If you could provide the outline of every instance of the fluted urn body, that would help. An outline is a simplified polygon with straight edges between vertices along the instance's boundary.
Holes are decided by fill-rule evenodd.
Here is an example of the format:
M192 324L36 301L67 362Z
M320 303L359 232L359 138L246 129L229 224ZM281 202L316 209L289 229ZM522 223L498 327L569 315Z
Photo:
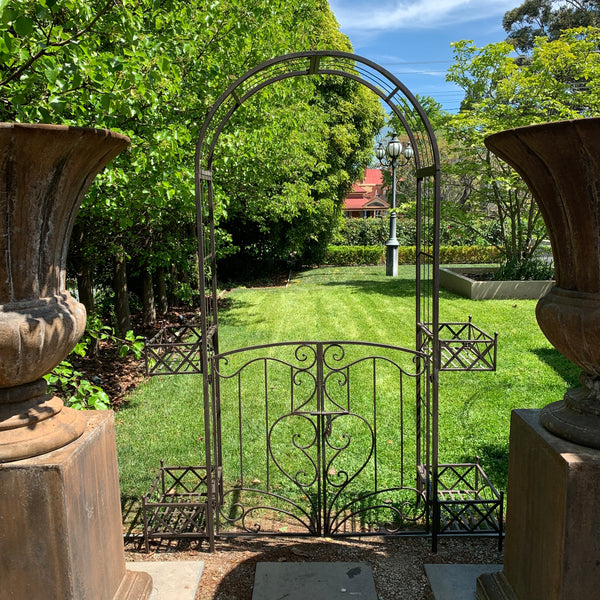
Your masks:
M82 335L86 321L85 308L66 291L65 270L68 244L75 217L83 197L98 172L113 158L128 146L129 140L126 136L103 130L47 125L0 123L0 462L35 456L63 446L82 434L85 424L78 412L64 407L61 400L46 393L46 381L42 378L66 357Z
M548 230L555 262L556 286L537 303L536 316L540 327L548 339L563 355L581 368L580 382L582 387L567 391L562 401L550 404L542 410L541 421L548 430L564 438L589 447L600 448L600 117L543 124L509 130L489 136L485 142L487 147L516 170L527 184L538 204Z

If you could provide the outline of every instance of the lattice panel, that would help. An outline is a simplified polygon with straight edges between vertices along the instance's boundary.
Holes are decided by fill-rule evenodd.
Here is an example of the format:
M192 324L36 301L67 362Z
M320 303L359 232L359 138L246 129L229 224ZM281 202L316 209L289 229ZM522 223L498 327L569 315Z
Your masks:
M142 506L144 525L144 536L146 551L149 551L149 540L157 538L170 538L174 539L189 538L202 538L208 536L206 528L207 494L208 490L207 481L207 471L204 466L174 467L165 467L161 460L161 467L150 490L142 499Z
M502 529L502 512L503 494L496 490L478 463L469 463L465 464L445 464L439 465L438 476L438 495L440 507L441 532L457 532L500 533Z
M440 371L496 371L497 353L497 333L492 337L473 324L470 317L468 322L439 323L438 328L440 355ZM420 329L424 333L423 344L421 350L432 354L433 328L432 323L420 323Z
M145 353L146 372L147 376L182 374L197 374L202 373L201 356L201 327L196 325L167 326L151 339L145 342Z
M498 534L498 548L501 549L503 540L503 512L504 494L496 490L478 462L458 464L438 464L437 485L437 498L431 498L430 510L434 529L434 535L445 534ZM431 480L428 481L426 470L422 464L419 469L422 481L432 489ZM438 519L434 518L437 511Z

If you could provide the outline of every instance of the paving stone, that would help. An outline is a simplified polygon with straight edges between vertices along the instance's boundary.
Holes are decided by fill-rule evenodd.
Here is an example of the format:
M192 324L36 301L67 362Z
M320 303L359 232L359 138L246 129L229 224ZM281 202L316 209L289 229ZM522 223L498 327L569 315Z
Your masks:
M126 562L126 569L133 571L144 571L151 575L153 582L153 591L149 600L194 600L204 566L203 561L145 561L141 562Z
M451 564L424 564L425 570L434 595L435 600L476 600L476 581L480 574L501 571L504 565Z
M377 600L373 576L370 564L357 562L264 562L257 563L252 600L308 600Z

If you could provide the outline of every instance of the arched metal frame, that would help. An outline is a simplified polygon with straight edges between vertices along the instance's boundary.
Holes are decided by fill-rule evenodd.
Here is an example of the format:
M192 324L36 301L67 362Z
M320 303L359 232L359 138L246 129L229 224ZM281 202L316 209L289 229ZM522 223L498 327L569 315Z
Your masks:
M493 361L487 359L483 368L475 366L477 362L490 357L489 338L470 324L439 324L440 158L434 131L421 105L403 83L387 70L369 60L354 54L336 51L308 51L283 55L267 61L250 70L231 85L216 101L205 120L197 142L195 158L195 181L199 270L205 274L199 277L201 305L201 371L206 375L203 379L205 441L207 487L214 500L223 493L218 481L221 458L219 411L214 398L219 397L218 382L210 382L210 356L219 353L216 249L214 224L213 161L219 137L233 114L248 100L267 86L291 78L316 75L348 78L365 86L379 97L399 119L413 148L416 179L416 308L415 312L416 350L432 358L427 379L417 385L417 419L422 423L417 434L417 463L433 509L434 546L440 508L438 504L438 391L440 370L489 370L491 362L495 363L495 341L493 348ZM207 504L206 527L212 549L214 545L214 502L209 499ZM464 346L477 356L466 361L461 358L463 331L471 339L475 333L475 348L481 342L483 350L474 352L472 340ZM446 327L453 333L450 343L443 342L441 350L439 332Z
M372 61L351 53L336 51L306 51L279 56L263 63L250 70L231 85L216 101L204 122L197 142L195 160L195 178L199 270L210 274L210 278L200 277L201 319L201 354L202 372L208 373L209 350L218 354L218 312L215 235L214 229L213 164L215 150L219 137L230 118L243 103L269 85L290 78L315 75L338 76L351 79L365 86L382 99L401 122L414 150L414 161L416 173L417 232L416 281L416 349L427 347L434 357L438 357L439 305L439 234L440 212L440 157L434 131L424 110L415 97L402 82L391 73ZM420 444L423 455L418 457L418 463L423 462L428 482L432 482L431 494L436 497L436 475L438 460L438 392L439 360L434 360L427 388L432 397L421 406L419 399L417 410L427 406L427 434ZM210 479L212 471L210 467L220 450L218 446L210 447L211 433L211 418L214 427L215 414L211 414L210 404L211 392L208 378L204 377L204 409L207 473ZM423 340L422 323L427 323L431 334L427 341ZM207 515L207 528L212 531L212 515Z

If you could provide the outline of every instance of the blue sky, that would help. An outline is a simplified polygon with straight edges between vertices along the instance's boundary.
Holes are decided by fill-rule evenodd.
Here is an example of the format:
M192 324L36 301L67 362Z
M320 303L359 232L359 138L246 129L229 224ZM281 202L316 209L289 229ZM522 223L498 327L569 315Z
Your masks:
M413 93L432 97L442 104L445 110L456 113L463 95L459 87L445 81L445 73L454 59L450 43L464 39L473 40L478 47L504 40L506 35L502 27L502 18L505 12L520 5L523 0L329 0L330 6L340 24L341 30L350 38L355 53L375 61L398 77Z

